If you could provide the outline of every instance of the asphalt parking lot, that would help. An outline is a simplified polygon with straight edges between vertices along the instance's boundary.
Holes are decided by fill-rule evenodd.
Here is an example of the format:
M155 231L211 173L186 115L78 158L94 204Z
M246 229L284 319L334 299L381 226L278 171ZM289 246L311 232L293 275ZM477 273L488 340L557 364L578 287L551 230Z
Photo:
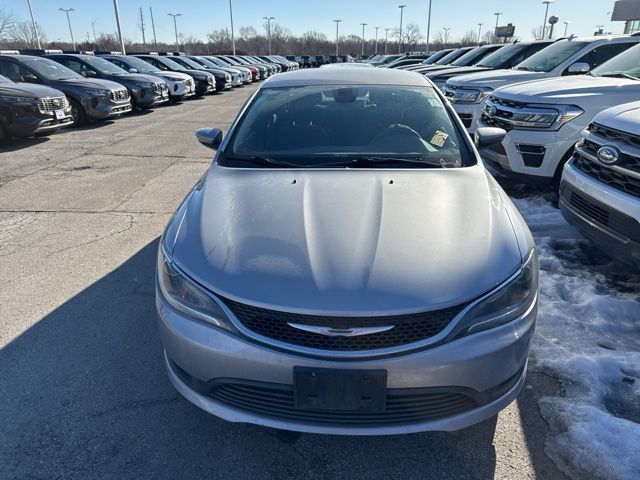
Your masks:
M22 479L165 478L306 479L327 478L424 479L550 479L565 478L543 452L548 427L540 413L537 401L542 396L562 396L560 382L540 372L531 372L521 397L492 420L457 433L429 433L390 437L339 437L286 433L219 420L199 410L177 394L166 377L154 316L154 275L157 241L168 218L192 185L205 171L213 155L196 141L192 131L203 126L228 127L240 106L255 86L82 128L69 130L46 139L19 140L0 149L0 478Z

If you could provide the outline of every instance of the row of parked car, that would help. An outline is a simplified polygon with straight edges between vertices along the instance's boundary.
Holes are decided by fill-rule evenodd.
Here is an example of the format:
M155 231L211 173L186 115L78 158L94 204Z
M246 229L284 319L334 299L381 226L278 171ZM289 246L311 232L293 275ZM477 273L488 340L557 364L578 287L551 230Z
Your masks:
M118 52L65 52L53 50L0 51L0 141L13 137L46 136L62 128L120 116L134 110L153 108L168 102L175 102L223 91L267 78L279 72L298 69L300 65L280 56L205 55L201 56L173 53L137 52L124 55Z
M482 157L489 166L502 174L530 184L553 186L560 208L566 218L610 255L629 263L640 265L640 103L632 103L640 100L640 35L614 36L577 37L445 50L431 54L380 56L370 58L366 62L379 67L412 70L428 77L451 102L465 128L472 134L479 128L493 127L503 130L503 140L481 150Z
M301 68L317 68L327 64L350 63L355 62L355 59L349 55L287 55L285 58L291 61L298 63Z

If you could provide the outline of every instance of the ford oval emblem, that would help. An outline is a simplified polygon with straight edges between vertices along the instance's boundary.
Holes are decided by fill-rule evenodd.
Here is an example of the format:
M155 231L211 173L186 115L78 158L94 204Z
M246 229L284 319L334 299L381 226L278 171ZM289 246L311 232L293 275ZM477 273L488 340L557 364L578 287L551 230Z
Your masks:
M619 158L620 158L621 154L620 150L616 147L607 145L602 147L598 150L597 154L599 161L607 165L612 165L618 162Z
M493 116L497 113L497 109L496 107L492 105L488 105L486 108L486 112L491 116Z

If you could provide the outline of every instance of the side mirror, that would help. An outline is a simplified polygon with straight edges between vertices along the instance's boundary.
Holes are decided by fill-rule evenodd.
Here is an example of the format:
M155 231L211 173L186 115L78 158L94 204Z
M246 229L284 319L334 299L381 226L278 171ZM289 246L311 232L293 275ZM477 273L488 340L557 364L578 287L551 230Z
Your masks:
M89 70L82 72L83 73L81 74L87 78L93 78L97 77L97 73L96 72L91 70Z
M40 79L36 76L32 74L27 74L22 76L22 81L26 83L40 84L41 83Z
M582 74L584 74L588 73L591 69L591 67L588 63L584 62L576 62L568 67L567 73L571 75Z
M482 127L477 129L474 136L474 140L477 147L485 147L493 145L499 143L503 141L506 135L506 131L500 128L490 127Z
M195 135L199 142L204 145L215 150L217 150L221 143L223 138L223 133L221 129L215 128L201 128L196 130Z
M131 73L138 73L138 70L134 68L129 68L128 72Z

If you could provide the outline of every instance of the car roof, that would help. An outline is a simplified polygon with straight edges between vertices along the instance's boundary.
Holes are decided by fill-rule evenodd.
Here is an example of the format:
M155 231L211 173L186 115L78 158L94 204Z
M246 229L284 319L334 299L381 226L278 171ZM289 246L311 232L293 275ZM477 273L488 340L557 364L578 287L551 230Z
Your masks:
M424 76L414 72L392 69L350 68L346 66L342 68L312 69L297 70L276 75L270 78L263 84L262 88L295 87L319 85L387 85L412 86L432 86Z

